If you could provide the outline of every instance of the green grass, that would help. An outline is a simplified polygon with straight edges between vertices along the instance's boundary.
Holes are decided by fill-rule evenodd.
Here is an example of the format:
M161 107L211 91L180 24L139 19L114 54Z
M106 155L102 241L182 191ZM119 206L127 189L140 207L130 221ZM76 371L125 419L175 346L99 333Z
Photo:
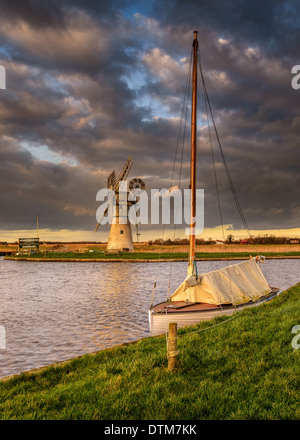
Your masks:
M95 251L97 252L86 252L82 253L76 252L55 252L39 253L33 254L29 257L28 255L13 256L12 258L25 259L81 259L109 259L116 260L114 259L144 260L175 259L188 260L188 253L172 252L167 253L165 252L161 253L155 252L137 252L131 253L121 252L115 254ZM196 258L200 260L203 259L214 259L247 258L251 255L256 255L252 252L219 252L217 253L204 252L200 253L196 253ZM295 251L293 252L265 252L263 256L270 257L300 257L300 252ZM11 259L8 255L5 259Z
M167 371L166 337L145 338L133 344L124 345L85 356L60 364L0 381L0 419L64 419L139 420L221 420L232 419L295 420L300 418L300 350L292 348L293 327L300 324L300 282L267 304L239 312L234 319L207 330L187 335L189 331L203 329L229 319L224 317L200 324L196 327L179 330L178 345L179 353L176 372Z

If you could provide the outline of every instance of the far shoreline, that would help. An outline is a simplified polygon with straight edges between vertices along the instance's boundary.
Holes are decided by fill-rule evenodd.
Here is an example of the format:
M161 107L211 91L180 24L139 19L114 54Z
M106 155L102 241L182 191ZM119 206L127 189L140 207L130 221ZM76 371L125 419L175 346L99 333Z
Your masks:
M5 260L23 261L30 262L63 262L75 262L94 263L98 262L107 263L152 263L177 262L186 262L188 259L159 259L161 260L155 259L151 260L135 259L89 259L44 259L22 258L23 259L14 258L10 258L4 257ZM215 261L242 260L246 260L251 257L232 257L230 258L200 258L196 261ZM300 256L280 256L276 257L266 257L266 260L277 259L299 259Z
M28 257L18 256L5 256L4 258L5 260L33 262L79 262L90 263L94 262L103 263L125 263L152 263L175 262L187 262L189 258L151 258L153 259L145 258L127 258L125 257L113 258L63 258L59 257L45 258ZM238 256L240 255L230 255L226 256L216 256L196 257L196 261L217 261L240 260L247 260L251 258L255 258L257 255ZM265 256L265 260L278 259L300 259L300 255L283 255L279 254L281 255Z
M184 262L188 261L188 246L184 245L153 245L138 243L133 244L135 248L134 252L122 252L110 253L106 252L106 243L59 243L55 245L43 245L38 253L16 255L17 249L11 245L5 246L0 246L0 252L4 257L5 260L37 262L121 262L139 263L170 262ZM296 259L300 258L300 244L284 244L280 245L276 244L242 245L234 243L234 244L219 245L215 244L207 245L196 245L196 260L201 261L238 260L244 260L261 255L268 259Z

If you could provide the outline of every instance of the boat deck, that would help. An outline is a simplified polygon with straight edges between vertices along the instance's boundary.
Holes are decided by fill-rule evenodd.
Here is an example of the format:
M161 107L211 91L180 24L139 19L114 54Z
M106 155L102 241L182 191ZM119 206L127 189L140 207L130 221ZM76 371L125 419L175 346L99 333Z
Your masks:
M232 304L217 305L205 303L189 303L182 301L166 301L155 305L151 308L151 312L155 314L168 313L179 313L209 311L209 310L213 311L230 309L235 308ZM237 305L236 308L258 304L266 301L273 298L278 293L279 289L272 287L270 293L261 297L255 302L251 301L241 304Z

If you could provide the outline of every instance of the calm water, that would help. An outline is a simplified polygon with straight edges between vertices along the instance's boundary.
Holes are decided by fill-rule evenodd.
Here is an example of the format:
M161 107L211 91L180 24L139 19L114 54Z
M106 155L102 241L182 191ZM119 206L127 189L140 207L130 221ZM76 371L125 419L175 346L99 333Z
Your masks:
M0 325L6 328L6 349L0 350L0 377L18 373L133 340L149 335L148 310L151 303L153 283L157 280L157 287L155 295L155 303L166 299L166 287L171 279L171 292L179 285L186 275L186 262L164 263L42 263L5 261L0 257ZM268 260L261 267L269 283L284 290L300 281L300 259L295 260ZM203 272L213 270L229 264L225 261L198 262L198 271Z

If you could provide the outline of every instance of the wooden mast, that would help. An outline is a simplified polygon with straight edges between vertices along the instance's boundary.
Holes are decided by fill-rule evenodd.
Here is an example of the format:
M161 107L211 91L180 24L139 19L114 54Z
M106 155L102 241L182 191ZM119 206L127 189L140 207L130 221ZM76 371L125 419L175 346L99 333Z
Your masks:
M189 266L193 266L195 258L195 237L196 201L196 163L197 141L197 64L198 48L197 31L194 31L193 52L193 56L192 93L192 105L191 128L191 163L190 182L191 196L190 219L190 235L189 258Z

